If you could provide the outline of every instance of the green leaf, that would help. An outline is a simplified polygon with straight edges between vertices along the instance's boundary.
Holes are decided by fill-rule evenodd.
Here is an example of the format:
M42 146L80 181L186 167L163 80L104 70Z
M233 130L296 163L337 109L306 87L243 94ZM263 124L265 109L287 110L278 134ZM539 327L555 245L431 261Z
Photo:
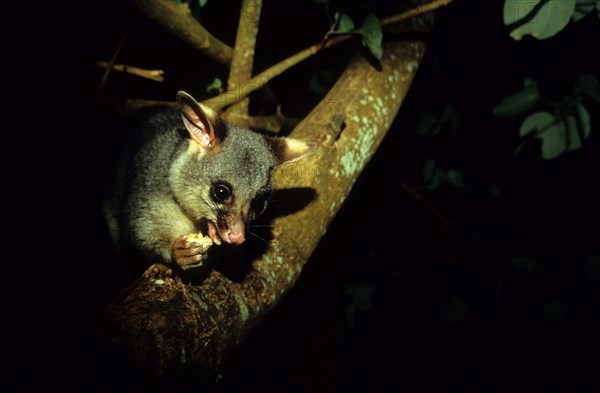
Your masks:
M542 111L534 113L527 117L522 124L520 129L519 134L522 137L532 132L540 133L554 121L554 116L547 112Z
M437 168L435 164L435 160L432 158L426 162L422 171L424 182L425 187L430 190L433 190L437 188L442 185L441 175L441 171Z
M421 118L417 126L416 134L419 136L428 136L428 135L432 136L436 135L439 130L439 124L436 117L430 113L426 112L421 114Z
M214 90L215 90L220 93L221 90L223 85L222 86L222 82L219 78L215 78L213 82L207 86L206 91L206 92L210 92Z
M598 79L594 75L590 74L584 74L580 76L578 82L578 88L585 94L598 103L600 103L600 85Z
M425 164L422 170L422 174L425 187L430 190L433 190L445 184L449 184L457 188L461 188L464 187L464 175L460 170L454 169L449 169L444 171L437 167L435 163L435 159L431 157Z
M504 98L498 105L493 108L494 115L500 117L505 117L521 113L533 107L540 99L540 94L536 84L522 89L521 91L512 94Z
M583 105L579 104L576 105L578 119L581 125L582 125L582 129L581 130L583 135L586 140L589 136L591 131L591 125L589 112L587 110Z
M464 187L464 183L462 171L454 169L449 169L446 174L446 178L447 182L457 188L460 188Z
M458 124L459 116L457 110L451 105L447 105L444 110L441 116L440 125L448 125L451 132L451 136L453 140L456 139L456 134L458 130Z
M562 0L558 1L548 1L542 5L538 12L526 23L511 31L510 36L515 40L521 40L524 35L531 35L538 39L545 39L553 36L562 30L568 23L575 11L575 0ZM503 11L503 20L505 25L509 26L527 17L531 17L530 13L534 11L535 6L543 0L505 0Z
M363 23L362 30L362 43L373 55L377 60L381 60L382 54L382 48L381 44L383 35L379 19L373 14L368 14Z
M354 23L349 15L340 12L336 12L334 26L335 26L334 33L346 33L354 30Z
M201 15L201 9L207 2L207 0L194 0L190 2L190 8L192 16L197 20L200 21Z
M436 116L430 113L423 113L417 126L416 134L419 136L435 136L443 130L451 133L451 138L455 139L458 128L458 114L452 105L447 105L438 119Z
M580 136L581 135L586 139L589 137L591 129L590 118L589 112L580 104L576 104L576 114L567 116L567 128L566 126L568 150L569 151L575 150L581 148L582 144ZM578 127L581 126L581 129Z
M524 136L532 132L536 132L536 138L541 139L541 157L544 159L551 159L555 158L566 151L567 143L566 129L564 123L560 121L556 121L555 117L551 114L547 112L536 112L526 118L522 124L520 130L520 135Z
M427 160L424 166L422 171L425 182L429 182L433 177L434 176L437 169L435 165L435 161L432 157L431 159Z
M558 122L551 126L537 137L542 140L541 151L541 155L542 159L553 159L565 152L567 147L566 130L564 123Z
M595 4L590 2L590 0L576 0L576 4L574 13L572 17L573 21L577 22L578 21L584 18L588 14L595 8Z

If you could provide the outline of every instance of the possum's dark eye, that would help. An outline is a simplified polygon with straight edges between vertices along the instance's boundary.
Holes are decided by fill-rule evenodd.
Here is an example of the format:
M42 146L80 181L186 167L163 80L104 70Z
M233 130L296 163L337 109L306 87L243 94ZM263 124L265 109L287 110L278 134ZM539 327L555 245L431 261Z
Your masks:
M231 196L231 189L229 185L222 183L215 183L212 187L211 192L211 196L214 201L218 203L224 203L228 201Z

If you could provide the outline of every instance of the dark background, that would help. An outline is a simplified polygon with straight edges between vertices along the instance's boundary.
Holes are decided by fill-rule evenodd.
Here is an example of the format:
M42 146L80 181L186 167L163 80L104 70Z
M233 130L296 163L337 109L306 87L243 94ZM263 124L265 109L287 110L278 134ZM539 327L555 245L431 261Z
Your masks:
M502 2L456 1L439 12L423 63L395 122L302 273L301 279L273 312L232 353L216 391L306 392L329 391L487 392L492 391L598 391L600 296L598 156L598 106L589 105L593 132L583 148L554 160L541 161L534 151L513 158L522 117L496 118L491 110L503 98L521 88L524 76L538 81L544 98L555 99L568 95L580 73L599 73L600 65L593 55L600 37L600 23L595 15L568 27L551 40L513 42L501 21ZM91 316L133 278L117 263L108 240L100 209L101 192L113 160L113 151L122 139L118 119L98 97L132 97L172 100L177 89L185 89L200 99L208 96L203 88L217 76L226 79L226 72L147 20L125 1L28 3L8 12L4 31L6 115L4 167L10 192L6 207L10 235L6 240L6 285L2 287L7 331L4 344L11 392L54 386L67 390L93 390L101 385L96 358L87 336ZM257 50L257 72L321 39L329 24L325 11L305 1L265 2ZM308 88L312 74L325 68L338 75L358 46L351 43L318 55L287 72L270 83L286 115L301 118L323 97ZM120 38L134 23L117 62L166 70L163 84L112 74L104 91L97 88L102 73L90 64L111 58ZM206 27L226 43L233 44L240 2L209 0L200 17ZM415 135L422 113L440 114L448 104L455 106L459 121L457 138L426 138ZM467 179L465 188L445 187L431 191L424 188L421 170L432 156L446 168L461 168ZM382 17L392 2L379 1L364 9L353 1L340 3L354 16L372 10Z

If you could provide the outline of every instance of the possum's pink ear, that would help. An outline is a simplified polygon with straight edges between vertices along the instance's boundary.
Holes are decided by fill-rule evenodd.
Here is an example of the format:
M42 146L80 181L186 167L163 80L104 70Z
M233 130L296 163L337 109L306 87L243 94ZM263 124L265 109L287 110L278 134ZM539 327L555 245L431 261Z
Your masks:
M317 144L313 142L305 142L297 139L284 137L271 137L267 139L274 155L279 164L297 161L313 153L317 149Z
M183 91L178 91L176 96L177 102L180 108L182 118L185 126L193 140L199 144L202 149L207 149L215 145L216 140L214 126L218 114L210 108L197 102L191 95Z

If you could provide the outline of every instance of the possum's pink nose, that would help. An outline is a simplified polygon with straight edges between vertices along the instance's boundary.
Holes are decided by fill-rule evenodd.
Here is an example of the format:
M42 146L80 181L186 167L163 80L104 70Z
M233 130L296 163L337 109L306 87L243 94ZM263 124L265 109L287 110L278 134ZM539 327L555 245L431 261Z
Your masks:
M223 240L231 244L237 245L242 244L245 240L245 224L243 220L238 218L234 218L227 221L227 226L221 231Z
M237 245L242 244L245 240L245 226L242 220L231 223L229 227L225 229L223 239L227 242L231 244Z
M243 232L241 232L234 234L230 231L229 230L225 233L224 240L229 243L237 245L241 244L245 241L245 237Z

